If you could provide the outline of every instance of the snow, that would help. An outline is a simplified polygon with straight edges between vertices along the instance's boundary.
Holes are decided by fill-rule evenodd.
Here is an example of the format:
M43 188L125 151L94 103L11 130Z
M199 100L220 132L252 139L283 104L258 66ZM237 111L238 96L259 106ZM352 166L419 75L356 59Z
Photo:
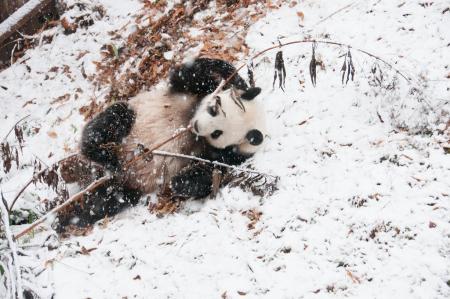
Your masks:
M27 2L7 18L7 19L0 23L0 36L10 31L20 20L34 9L44 1L42 0L31 0Z
M260 99L265 102L271 135L264 148L250 161L257 171L280 176L279 189L273 195L262 198L236 188L224 187L215 199L187 202L178 213L160 218L148 212L144 204L128 209L86 235L59 240L58 249L50 250L47 246L28 249L29 256L21 257L21 264L35 264L32 289L38 289L42 298L85 298L291 298L450 298L450 160L442 146L449 146L448 128L450 87L449 72L450 12L444 13L449 1L437 0L430 5L420 1L342 1L308 0L287 2L250 26L246 38L251 55L276 44L308 38L329 39L363 49L386 60L413 79L410 84L380 63L386 84L394 80L396 86L392 91L369 85L374 59L352 50L356 70L355 81L342 86L340 70L347 48L318 44L315 54L324 62L324 69L317 67L317 88L311 85L308 70L311 53L311 44L292 45L282 49L287 70L286 91L272 88L275 49L254 61L256 85L264 88ZM97 0L106 8L106 16L87 29L65 36L60 28L52 42L28 51L25 59L0 73L0 100L0 136L4 136L17 120L28 114L27 127L41 129L25 138L24 161L30 161L36 156L50 164L76 150L83 118L77 110L94 98L101 102L108 90L105 86L96 87L82 76L82 65L88 76L96 73L94 62L100 60L100 48L113 38L104 32L117 31L124 40L133 29L133 18L142 6L139 1ZM31 175L31 169L15 170L3 177L0 188L8 202ZM39 185L28 189L16 207L36 210L37 198L54 198L52 191ZM48 227L18 244L41 244L55 233ZM263 212L253 229L247 228L250 221L245 212L250 210ZM53 100L68 93L69 100L52 104ZM213 7L195 18L215 12ZM201 28L193 28L190 33L201 34ZM70 73L62 72L65 64L69 67ZM54 66L60 67L56 72L48 72ZM82 255L83 247L91 252ZM12 227L16 232L24 227Z

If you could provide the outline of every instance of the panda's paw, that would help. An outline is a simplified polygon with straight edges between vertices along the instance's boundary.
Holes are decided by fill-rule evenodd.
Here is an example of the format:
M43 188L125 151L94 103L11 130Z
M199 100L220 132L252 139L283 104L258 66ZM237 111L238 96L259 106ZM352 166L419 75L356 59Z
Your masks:
M199 198L205 197L211 193L212 187L212 169L208 167L204 167L203 165L195 165L183 170L179 175L175 176L171 179L171 188L174 196L190 197Z

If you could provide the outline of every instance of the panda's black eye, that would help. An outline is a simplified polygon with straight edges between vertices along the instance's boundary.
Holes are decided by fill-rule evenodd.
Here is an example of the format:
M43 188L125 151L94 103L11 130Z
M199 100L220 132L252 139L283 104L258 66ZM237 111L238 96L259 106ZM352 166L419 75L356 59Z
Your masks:
M211 134L211 138L216 139L220 137L223 133L224 132L220 130L216 130L212 133Z
M214 117L216 116L218 111L217 110L217 106L208 106L207 111L210 115Z

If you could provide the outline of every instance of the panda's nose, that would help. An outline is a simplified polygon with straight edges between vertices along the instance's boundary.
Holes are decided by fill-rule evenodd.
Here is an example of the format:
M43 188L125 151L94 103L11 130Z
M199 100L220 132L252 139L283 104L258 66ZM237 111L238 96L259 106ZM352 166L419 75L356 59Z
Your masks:
M264 137L260 130L254 129L252 130L251 130L247 133L246 138L249 142L250 144L255 146L259 145L263 142L264 138Z

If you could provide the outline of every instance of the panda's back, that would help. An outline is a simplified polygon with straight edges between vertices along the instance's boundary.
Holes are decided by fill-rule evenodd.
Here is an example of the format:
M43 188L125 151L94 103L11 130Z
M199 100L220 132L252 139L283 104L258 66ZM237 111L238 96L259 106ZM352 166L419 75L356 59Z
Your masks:
M136 119L130 134L126 138L123 143L123 150L120 159L124 165L131 161L138 151L139 144L149 149L164 142L180 129L187 126L194 112L196 104L196 98L185 94L171 93L167 90L155 90L141 93L128 102L130 106L136 113ZM150 162L143 159L138 159L129 165L127 171L128 178L128 183L131 187L139 189L147 193L155 191L158 184L162 177L164 167L169 178L180 171L189 161L177 158L154 156ZM175 153L190 153L194 155L198 154L198 143L191 132L187 132L157 149Z

